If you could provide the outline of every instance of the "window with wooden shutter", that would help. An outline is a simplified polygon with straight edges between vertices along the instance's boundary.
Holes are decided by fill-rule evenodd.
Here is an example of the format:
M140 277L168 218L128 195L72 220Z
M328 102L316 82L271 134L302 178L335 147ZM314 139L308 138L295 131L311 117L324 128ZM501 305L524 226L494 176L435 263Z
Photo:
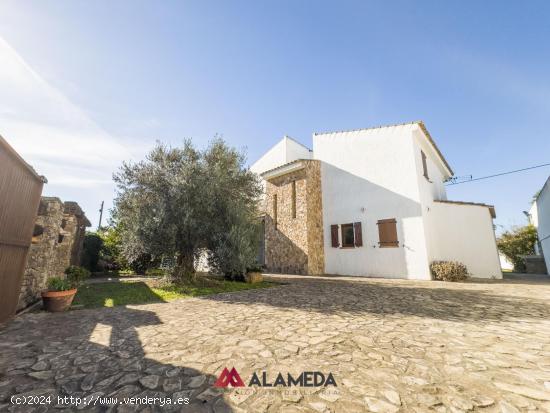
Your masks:
M331 225L331 244L333 248L338 248L339 246L338 227L338 225Z
M379 233L379 245L381 248L390 247L398 247L399 245L397 236L396 219L384 219L377 222Z
M342 224L341 227L341 231L342 247L345 248L355 247L354 236L354 225L351 223L347 224Z
M360 247L363 245L362 238L362 227L361 222L357 222L352 225L354 225L355 241L355 245L356 247Z
M424 152L422 150L421 153L423 169L423 174L425 178L429 180L428 170L427 165L427 158Z

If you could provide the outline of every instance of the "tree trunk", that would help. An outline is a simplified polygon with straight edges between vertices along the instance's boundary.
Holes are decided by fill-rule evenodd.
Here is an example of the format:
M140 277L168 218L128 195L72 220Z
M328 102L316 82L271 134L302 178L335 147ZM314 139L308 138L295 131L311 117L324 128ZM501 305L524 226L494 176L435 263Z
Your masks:
M194 259L194 255L192 251L183 251L178 254L176 269L175 267L174 275L177 281L186 281L191 282L195 280Z

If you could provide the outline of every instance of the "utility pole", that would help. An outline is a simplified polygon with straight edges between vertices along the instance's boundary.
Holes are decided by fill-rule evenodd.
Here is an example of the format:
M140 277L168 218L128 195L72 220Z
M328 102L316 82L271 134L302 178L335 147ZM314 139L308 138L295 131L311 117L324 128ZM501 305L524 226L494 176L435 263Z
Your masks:
M101 206L99 210L100 214L99 218L98 231L101 229L101 225L103 212L104 206L104 201L102 201L101 204Z

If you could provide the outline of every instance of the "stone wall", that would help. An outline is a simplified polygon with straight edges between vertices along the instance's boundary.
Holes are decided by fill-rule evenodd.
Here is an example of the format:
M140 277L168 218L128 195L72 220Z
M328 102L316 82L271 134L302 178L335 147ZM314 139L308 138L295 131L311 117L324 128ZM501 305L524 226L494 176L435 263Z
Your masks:
M46 288L48 279L55 276L64 276L64 270L70 265L79 265L83 242L85 234L85 228L91 225L76 202L63 202L57 197L42 197L36 221L31 245L28 256L19 299L18 311L26 307L40 299L40 292Z
M265 214L265 263L268 271L295 274L322 274L324 270L323 237L320 165L318 161L310 160L305 162L305 168L272 179L266 182ZM295 185L296 201L295 218L293 212L293 185ZM274 199L276 194L277 200L277 214L275 223Z

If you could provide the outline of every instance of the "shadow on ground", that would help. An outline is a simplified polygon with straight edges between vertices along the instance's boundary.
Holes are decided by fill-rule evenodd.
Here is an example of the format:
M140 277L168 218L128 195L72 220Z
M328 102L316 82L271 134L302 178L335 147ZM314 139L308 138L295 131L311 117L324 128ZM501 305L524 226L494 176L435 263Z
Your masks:
M216 378L186 366L162 362L162 359L177 360L159 343L159 351L156 360L146 357L137 330L151 342L155 342L154 331L147 332L147 327L163 324L154 312L124 307L103 310L85 310L60 314L35 313L18 318L0 330L0 411L20 411L22 406L17 407L10 403L11 396L52 396L52 403L49 407L41 406L39 411L57 411L64 408L74 412L78 406L57 403L57 396L116 398L120 401L125 397L152 397L175 400L189 398L191 404L167 405L162 406L159 399L154 404L138 406L119 405L114 410L111 403L93 406L79 405L87 411L159 411L210 412L214 409L221 412L231 412L220 391L212 386Z
M426 282L424 287L418 283L404 284L407 282L386 282L363 280L354 281L349 279L343 280L335 278L294 277L289 285L263 290L247 291L237 294L220 294L202 298L236 304L260 304L286 309L294 309L332 314L341 312L354 314L405 315L455 321L489 321L494 320L503 321L516 318L548 319L550 315L550 306L545 300L511 295L498 295L474 286L470 283L454 284L448 287L441 283Z

